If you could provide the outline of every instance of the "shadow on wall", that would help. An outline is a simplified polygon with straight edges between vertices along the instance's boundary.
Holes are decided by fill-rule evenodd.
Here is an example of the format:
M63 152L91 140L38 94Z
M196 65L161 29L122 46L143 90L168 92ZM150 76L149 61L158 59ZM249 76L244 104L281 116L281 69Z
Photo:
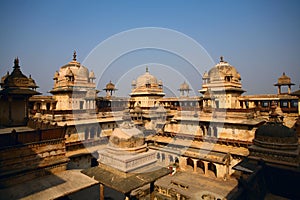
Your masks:
M48 180L52 183L41 185L40 183L38 186L24 189L24 185L19 183L23 183L47 175L66 170L68 159L65 155L65 127L51 127L46 129L40 129L25 131L20 131L18 132L14 129L10 132L0 134L0 199L17 199L28 196L28 195L42 191L54 186L64 183L65 181L58 177L53 176ZM11 191L13 185L14 189L19 188L19 191ZM45 125L40 124L41 127Z

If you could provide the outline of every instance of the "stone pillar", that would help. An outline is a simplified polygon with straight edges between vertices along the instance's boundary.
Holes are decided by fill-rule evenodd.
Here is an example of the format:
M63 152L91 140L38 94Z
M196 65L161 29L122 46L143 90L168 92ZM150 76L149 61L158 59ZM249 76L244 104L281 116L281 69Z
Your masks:
M279 85L278 87L278 94L282 93L281 92L281 89Z
M162 155L163 154L159 153L159 161L162 162L163 160L162 159Z
M197 161L199 160L195 159L191 159L193 160L193 172L195 172L196 174L197 170Z
M150 200L154 200L154 182L151 182L150 185Z
M291 92L291 85L288 85L288 94L292 93Z
M100 200L104 200L104 185L102 184L100 184Z
M180 169L185 169L187 164L187 157L182 157L184 156L180 157L179 158L179 165Z
M202 161L204 165L204 175L207 175L208 169L208 163L210 163L206 161Z

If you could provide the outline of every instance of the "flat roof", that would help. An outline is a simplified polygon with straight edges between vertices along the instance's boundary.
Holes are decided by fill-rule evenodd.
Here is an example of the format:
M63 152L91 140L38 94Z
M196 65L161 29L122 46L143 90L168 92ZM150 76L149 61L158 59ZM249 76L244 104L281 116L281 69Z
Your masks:
M68 170L62 172L40 177L26 182L21 183L5 189L0 189L0 194L1 200L4 196L6 200L7 199L14 199L33 200L37 199L42 200L55 199L59 197L65 196L89 187L99 184L97 181L83 174L78 170Z
M10 127L0 128L0 134L3 134L10 133L14 130L13 129L17 132L19 133L20 132L32 131L36 129L33 129L27 126L17 126L15 127Z
M94 179L98 181L105 186L111 188L124 194L128 194L133 190L155 181L160 178L169 174L170 174L170 170L166 168L156 165L146 168L144 168L146 171L140 170L136 172L125 173L115 169L111 167L100 164L99 166L83 170L82 173L94 178Z

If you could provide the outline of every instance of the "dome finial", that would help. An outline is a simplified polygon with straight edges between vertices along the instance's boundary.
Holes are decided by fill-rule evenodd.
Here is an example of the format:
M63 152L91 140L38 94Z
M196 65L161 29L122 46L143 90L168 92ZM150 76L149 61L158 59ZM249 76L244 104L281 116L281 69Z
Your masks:
M19 60L17 56L14 60L14 66L17 67L19 66Z
M148 67L147 65L146 68L146 72L149 72Z
M223 56L220 56L220 62L225 62L223 60Z
M77 57L76 50L74 50L73 57L73 61L76 61L76 55Z

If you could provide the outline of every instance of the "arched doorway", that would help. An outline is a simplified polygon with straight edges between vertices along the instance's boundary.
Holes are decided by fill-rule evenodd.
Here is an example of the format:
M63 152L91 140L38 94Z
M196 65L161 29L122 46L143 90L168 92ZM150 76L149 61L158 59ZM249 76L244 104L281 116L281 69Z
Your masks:
M174 161L173 156L171 155L169 155L169 159L170 163L173 163Z
M205 166L204 168L204 163L203 162L199 160L197 163L197 170L202 174L204 174Z
M161 158L160 153L157 153L157 159L159 160Z
M192 159L190 158L188 158L187 161L187 165L188 169L193 171L194 165L194 163Z
M98 166L98 162L96 158L93 157L91 160L91 167L93 167Z
M175 157L175 164L179 164L179 158L177 157Z
M211 163L208 163L208 174L214 177L217 177L217 171L216 167L213 163L209 162Z

